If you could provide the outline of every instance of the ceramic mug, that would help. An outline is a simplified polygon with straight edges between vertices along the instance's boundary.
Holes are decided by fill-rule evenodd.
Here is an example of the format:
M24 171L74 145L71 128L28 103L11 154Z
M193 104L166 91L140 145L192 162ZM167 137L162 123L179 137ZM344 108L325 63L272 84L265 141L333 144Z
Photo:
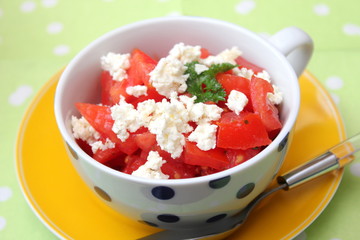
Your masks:
M313 46L311 38L301 30L294 27L286 28L268 39L264 39L255 33L234 24L214 19L198 17L187 17L181 16L150 19L121 27L102 36L83 49L67 66L60 79L56 90L55 103L55 112L57 124L65 143L70 159L81 177L86 183L106 204L120 213L138 221L165 229L180 229L204 225L232 215L244 207L267 187L277 173L286 154L289 136L294 126L299 110L300 99L298 79L311 57ZM188 45L199 45L214 53L236 46L243 52L244 58L260 66L270 73L272 80L282 91L284 100L280 107L280 117L284 127L271 144L253 158L233 168L214 174L195 178L170 180L141 178L119 172L99 163L86 154L75 142L70 125L70 119L72 115L80 116L73 103L79 102L100 103L100 84L99 77L101 73L100 57L110 52L121 53L129 53L136 47L152 56L164 57L173 46L180 41Z

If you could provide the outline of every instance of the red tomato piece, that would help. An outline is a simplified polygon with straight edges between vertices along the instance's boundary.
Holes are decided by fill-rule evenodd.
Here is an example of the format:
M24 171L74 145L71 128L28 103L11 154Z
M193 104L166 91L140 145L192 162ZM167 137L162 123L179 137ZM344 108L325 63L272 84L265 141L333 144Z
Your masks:
M247 105L245 106L245 110L250 111L252 111L252 107L250 89L250 80L242 77L231 74L221 73L217 74L216 78L218 82L222 85L225 91L227 96L229 95L232 90L236 90L245 94L249 101Z
M147 95L143 95L130 102L135 106L133 107L137 107L137 104L146 100L152 99L156 102L158 102L165 98L165 96L160 95L153 86L149 85L147 87Z
M101 75L101 103L104 105L112 105L114 104L111 97L110 92L110 88L111 90L114 81L112 78L112 77L108 71L103 71Z
M219 170L225 169L229 164L229 162L227 158L224 153L224 150L219 148L212 149L207 151L204 151L198 148L195 143L188 141L187 140L185 145L184 152L184 161L186 164L202 166L209 167Z
M248 112L241 112L239 116L232 112L228 112L223 114L218 124L217 141L217 146L223 148L240 149L244 150L248 149L267 145L271 143L271 141L268 136L266 129L262 122L260 118L257 114Z
M162 172L167 175L169 175L170 180L171 179L177 179L190 178L198 176L198 167L196 166L188 165L182 162L171 159L167 159L165 164L161 167Z
M157 144L156 139L156 135L153 134L148 131L147 132L136 134L134 136L135 141L138 147L143 150L146 151L150 151L153 147L153 146Z
M140 166L144 165L147 160L146 157L141 156L137 155L128 155L125 159L125 163L126 165L123 170L123 172L128 174L132 174L133 171L137 170Z
M269 93L273 93L274 90L271 84L267 81L261 78L253 77L251 81L250 87L251 93L251 99L253 107L255 113L259 114L261 120L266 128L268 132L279 130L282 126L279 117L279 113L277 107L269 101L268 102L267 95Z
M115 147L116 148L109 148L105 150L100 150L102 149L97 150L93 156L94 159L101 163L105 163L118 157L124 154L119 148Z
M101 134L104 139L108 138L116 144L116 148L119 148L123 153L131 154L135 152L138 148L133 135L132 135L124 142L121 141L112 130L112 128L114 121L111 116L111 112L110 107L106 106L101 106L93 104L85 103L76 103L76 107L84 118L88 121L93 128Z
M210 56L210 51L209 53L208 49L205 48L201 48L201 53L200 58L203 59L208 58L206 57Z
M139 85L143 84L147 86L150 85L149 80L150 76L148 75L155 67L157 63L156 61L146 54L140 50L138 49L134 49L131 54L130 61L130 67L127 72L130 84L130 85L134 86L135 85Z
M253 70L255 74L256 74L263 71L264 69L248 61L244 58L243 57L239 57L235 60L237 64L238 64L240 69L243 68L245 68Z
M248 160L258 154L261 150L261 148L251 148L249 149L244 150L238 149L229 149L226 151L226 155L230 161L229 168L236 166Z

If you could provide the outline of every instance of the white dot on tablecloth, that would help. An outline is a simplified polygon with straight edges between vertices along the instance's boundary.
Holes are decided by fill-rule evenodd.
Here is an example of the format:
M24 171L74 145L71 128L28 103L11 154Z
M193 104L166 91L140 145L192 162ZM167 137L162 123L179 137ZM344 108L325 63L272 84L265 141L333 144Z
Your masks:
M6 219L4 217L0 216L0 231L4 229L6 225Z
M352 163L350 166L350 171L352 174L353 175L357 177L360 177L360 163Z
M4 14L3 8L2 10L0 7L0 16L1 18Z
M60 33L63 29L63 24L59 22L53 22L49 24L48 24L47 28L47 32L50 34L56 34Z
M330 76L332 77L328 77L325 82L326 86L330 89L335 90L341 89L343 86L343 81L340 77L334 76Z
M330 13L330 9L328 5L320 3L318 4L316 4L313 8L314 13L319 16L325 16L329 14Z
M20 6L20 10L25 13L28 13L34 11L36 7L36 3L33 1L27 1L23 2Z
M55 47L53 51L54 54L60 56L62 56L67 54L71 51L70 50L69 46L65 45L59 45Z
M6 201L11 198L12 194L12 192L11 188L7 187L0 187L0 202L2 202Z
M332 238L329 240L342 240L339 238Z
M15 106L19 106L24 103L27 98L30 97L33 92L33 88L30 86L27 85L23 85L19 87L9 96L8 101L11 105Z
M343 32L346 34L351 36L356 35L360 35L360 26L356 24L348 23L343 26Z
M50 8L56 6L58 2L58 0L42 0L42 4L45 8L46 7Z
M235 7L235 11L240 14L245 14L243 15L250 13L256 6L256 4L254 0L243 0L239 2L238 2Z

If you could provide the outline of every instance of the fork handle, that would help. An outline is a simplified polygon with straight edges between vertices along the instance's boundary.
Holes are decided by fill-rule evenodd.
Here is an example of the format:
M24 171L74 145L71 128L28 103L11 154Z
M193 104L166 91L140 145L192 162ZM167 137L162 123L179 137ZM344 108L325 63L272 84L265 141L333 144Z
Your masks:
M291 189L301 184L331 171L337 169L341 168L350 163L354 158L354 154L360 150L360 132L352 137L338 144L319 156L312 160L292 170L277 178L278 184L286 184L285 190Z

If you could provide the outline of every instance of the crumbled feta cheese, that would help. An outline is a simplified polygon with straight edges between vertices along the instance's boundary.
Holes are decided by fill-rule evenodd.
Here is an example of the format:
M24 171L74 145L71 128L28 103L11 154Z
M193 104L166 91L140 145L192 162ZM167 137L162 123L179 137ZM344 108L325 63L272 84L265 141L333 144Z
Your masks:
M242 111L248 102L248 99L245 94L241 92L236 90L232 90L230 93L226 104L230 110L234 111L238 116L241 111Z
M201 63L207 66L212 66L210 65L216 64L227 63L236 64L236 58L238 58L242 53L239 49L238 47L233 47L230 49L226 49L215 56L210 56L204 59L200 59L200 63Z
M270 82L270 75L267 71L263 70L263 71L256 74L255 77L264 79L265 80L269 82Z
M195 128L195 129L188 137L189 141L195 142L198 144L196 144L198 148L204 151L207 151L216 147L216 137L217 125L215 125L207 123L203 123L199 125Z
M146 161L144 165L140 166L138 169L133 172L132 173L133 176L136 176L144 178L155 179L167 179L170 177L161 171L161 167L166 161L162 159L158 152L154 151L150 151Z
M196 103L194 103L194 102L196 98L195 96L191 98L187 96L183 95L179 97L180 101L184 103L185 104L188 111L190 121L192 121L198 123L202 123L216 120L220 119L223 109L214 104Z
M99 149L104 151L104 150L108 149L115 148L115 143L114 143L109 139L107 137L104 144L101 140L91 143L90 144L91 148L93 153L96 153Z
M131 86L126 88L126 93L130 95L132 95L136 97L138 97L142 95L147 95L147 87L143 85L138 85L134 86Z
M207 71L209 69L206 65L200 64L195 64L195 71L198 75L205 71Z
M276 85L272 85L274 90L274 93L267 93L267 99L272 103L275 105L276 105L280 104L283 100L283 94Z
M248 79L251 80L251 79L254 74L253 70L249 69L242 67L244 68L238 69L240 68L236 68L232 69L234 74L238 76L240 76Z
M176 96L172 95L170 102L164 99L160 102L156 103L156 108L152 115L152 118L147 127L151 133L155 134L157 142L162 149L170 153L173 158L176 158L180 156L183 150L183 146L185 145L185 138L183 134L192 131L192 127L188 124L189 118L188 112L183 103L177 100Z
M121 95L120 100L120 102L110 108L111 110L111 114L112 118L114 121L114 123L112 127L112 131L116 133L118 138L124 143L129 136L129 132L127 131L134 132L137 130L141 127L139 119L139 114L132 104L128 104L125 100Z
M117 54L110 52L105 56L101 56L101 65L103 70L109 71L110 74L113 78L113 80L120 81L128 77L127 76L126 70L130 67L130 63L129 58L130 60L130 54Z
M194 46L186 45L183 43L179 43L175 45L174 45L172 49L169 52L169 53L168 57L177 59L179 60L184 64L200 59L201 53L201 47L199 46Z
M73 132L73 136L77 139L80 139L88 143L92 143L100 139L100 135L89 123L84 117L78 118L72 115L71 122Z
M187 87L186 81L189 75L183 73L188 69L181 61L175 58L168 57L166 58L162 58L158 63L154 69L149 73L150 77L150 82L156 89L158 93L169 98L171 93L171 92L175 91L179 93L182 93L186 91Z

